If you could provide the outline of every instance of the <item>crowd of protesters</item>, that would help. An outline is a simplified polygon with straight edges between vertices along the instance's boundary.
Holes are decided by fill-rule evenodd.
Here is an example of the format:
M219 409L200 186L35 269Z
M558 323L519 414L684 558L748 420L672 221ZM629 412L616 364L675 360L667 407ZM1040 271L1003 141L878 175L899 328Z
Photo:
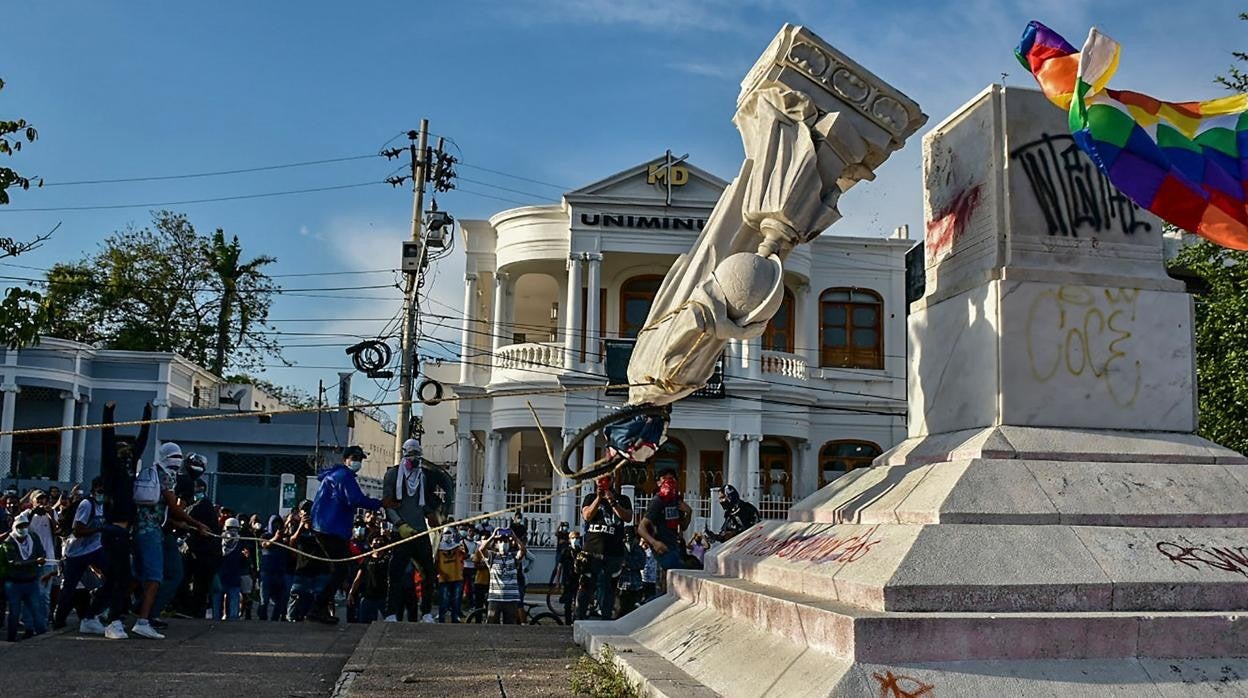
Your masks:
M172 443L159 444L154 464L142 463L148 435L144 425L136 436L118 435L112 427L115 405L105 405L100 474L88 488L6 491L0 499L0 616L9 642L65 626L75 613L79 632L118 640L133 636L159 640L170 618L338 623L343 605L347 622L397 621L460 622L471 609L482 609L489 623L523 623L528 532L519 511L506 526L442 520L453 485L447 473L424 462L419 442L410 439L403 445L401 462L385 471L381 500L366 496L355 477L367 455L358 445L344 449L342 462L318 474L318 492L285 515L236 512L211 501L204 479L207 460ZM726 520L720 532L700 532L685 540L692 511L676 491L675 473L661 470L657 493L635 527L632 505L611 475L599 479L582 503L583 529L559 525L554 584L559 590L565 620L618 617L662 592L663 570L698 567L710 542L725 540L755 524L758 512L729 486L719 496ZM427 532L442 523L449 524L435 538Z

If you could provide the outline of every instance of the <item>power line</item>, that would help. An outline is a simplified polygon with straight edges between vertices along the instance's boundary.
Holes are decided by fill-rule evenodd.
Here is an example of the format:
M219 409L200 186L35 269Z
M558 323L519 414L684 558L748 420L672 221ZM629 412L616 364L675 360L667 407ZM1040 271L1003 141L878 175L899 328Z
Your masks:
M65 182L44 182L43 187L71 186L172 180L177 180L229 175L276 170L360 160L379 157L377 153L336 158L305 161L237 169L170 175L162 175L116 178L71 181Z
M286 289L276 288L272 292L278 296L288 291L299 292L341 291L368 290L386 288L395 288L394 284L379 284L374 285L335 287L315 287ZM76 284L77 280L52 280L27 277L9 276L0 275L0 280L16 281L48 286L55 285L71 285ZM221 290L214 287L189 287L138 285L134 287L145 290L162 291L209 292Z
M43 212L109 210L135 208L149 208L254 199L365 187L383 183L379 181L370 181L350 184L261 193L176 201L122 204L52 207L0 207L0 213L9 212Z

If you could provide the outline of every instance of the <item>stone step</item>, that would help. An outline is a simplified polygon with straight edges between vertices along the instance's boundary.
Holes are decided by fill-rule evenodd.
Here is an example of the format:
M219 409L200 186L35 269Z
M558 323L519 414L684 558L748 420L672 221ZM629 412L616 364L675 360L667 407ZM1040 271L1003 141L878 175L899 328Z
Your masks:
M1248 465L1234 463L1069 461L978 457L937 463L905 463L854 470L791 508L789 520L827 523L902 524L938 523L1152 527L1248 527Z
M921 662L1060 659L1095 659L1145 657L1215 657L1248 656L1248 614L1206 612L1138 613L882 613L735 578L717 576L706 572L676 571L669 576L669 595L687 606L673 607L648 619L633 619L639 625L654 626L661 615L682 612L692 617L707 609L731 621L772 635L799 646L847 661L887 664Z
M1062 613L1196 611L1248 611L1248 555L1243 528L1168 528L943 524L935 525L835 523L763 522L707 555L706 570L775 588L877 611L902 612L1055 612Z

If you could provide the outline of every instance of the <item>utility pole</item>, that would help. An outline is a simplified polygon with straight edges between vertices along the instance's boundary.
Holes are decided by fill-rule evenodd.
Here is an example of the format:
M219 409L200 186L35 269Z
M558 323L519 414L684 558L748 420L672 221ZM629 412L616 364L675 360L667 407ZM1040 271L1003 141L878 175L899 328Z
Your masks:
M428 119L421 119L419 132L409 131L409 150L413 197L411 232L411 240L418 245L418 260L416 269L406 275L404 313L401 340L400 402L397 412L397 425L395 437L395 455L402 454L402 443L408 438L410 431L411 403L413 395L413 380L415 369L415 326L418 309L419 276L423 273L425 250L421 239L423 202L426 178L428 135Z
M320 455L321 445L322 399L324 391L323 384L323 380L318 380L317 407L316 441L314 450L315 470L319 472L321 465L321 459Z

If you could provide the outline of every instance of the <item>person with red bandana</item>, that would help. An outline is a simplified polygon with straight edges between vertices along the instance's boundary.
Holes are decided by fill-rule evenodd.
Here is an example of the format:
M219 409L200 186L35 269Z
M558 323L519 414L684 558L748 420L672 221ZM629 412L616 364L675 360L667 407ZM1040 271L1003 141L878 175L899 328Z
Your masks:
M661 570L680 569L684 568L685 544L683 533L692 519L692 510L679 492L675 468L668 465L659 471L658 493L651 501L639 527L640 536L652 547Z
M596 600L597 617L613 620L617 579L625 560L624 525L633 519L632 501L618 490L611 474L597 478L595 491L585 496L582 505L582 514L587 530L585 549L588 565L585 578L580 585L577 601L577 618L582 619L588 618L591 596Z

